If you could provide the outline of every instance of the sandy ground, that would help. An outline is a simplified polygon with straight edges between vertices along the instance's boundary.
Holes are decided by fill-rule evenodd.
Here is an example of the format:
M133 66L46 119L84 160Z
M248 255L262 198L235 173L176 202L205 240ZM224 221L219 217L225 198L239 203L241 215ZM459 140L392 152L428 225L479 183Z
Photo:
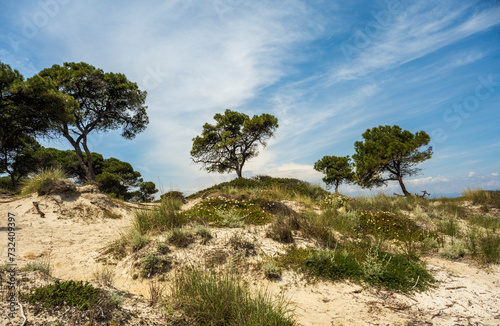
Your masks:
M347 282L317 282L310 284L292 272L286 271L279 281L269 281L257 272L253 272L253 285L271 292L276 296L284 296L295 310L298 322L305 325L500 325L500 269L498 265L483 269L471 263L445 261L440 258L426 258L427 266L440 282L437 287L426 292L407 295L373 290ZM0 262L7 262L7 217L9 212L15 214L16 231L15 248L16 262L20 267L31 261L41 260L50 262L52 276L60 279L91 280L96 278L96 273L106 268L113 268L114 286L119 290L129 292L129 296L140 295L147 296L150 280L132 280L133 260L127 258L116 265L104 266L99 259L106 245L126 232L131 223L133 208L116 204L103 195L91 191L67 195L32 196L19 199L0 198ZM184 249L175 249L171 255L178 264L206 259L205 251L227 250L229 238L236 233L256 245L256 253L251 259L259 261L285 250L284 246L266 238L264 226L242 229L213 229L214 237L209 246L195 243ZM147 310L146 303L135 303L131 309ZM41 217L32 203L37 202L45 217Z

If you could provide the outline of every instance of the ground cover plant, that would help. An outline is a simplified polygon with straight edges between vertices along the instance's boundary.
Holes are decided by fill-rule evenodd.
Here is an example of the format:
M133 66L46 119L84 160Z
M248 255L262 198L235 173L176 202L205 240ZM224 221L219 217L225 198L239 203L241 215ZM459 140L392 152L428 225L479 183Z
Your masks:
M181 213L179 215L182 219L208 223L209 224L215 226L240 227L246 224L262 225L271 222L271 214L267 213L258 205L251 200L239 200L227 198L219 196L205 199L198 203L191 209Z

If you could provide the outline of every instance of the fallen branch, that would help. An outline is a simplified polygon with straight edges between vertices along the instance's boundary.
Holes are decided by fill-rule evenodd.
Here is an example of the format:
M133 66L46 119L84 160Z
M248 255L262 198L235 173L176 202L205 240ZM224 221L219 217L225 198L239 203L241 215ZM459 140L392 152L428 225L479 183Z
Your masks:
M444 288L447 290L452 290L466 288L466 286L456 286L454 287L450 287Z
M37 202L33 202L33 204L35 207L37 211L43 219L45 216L45 214L41 211L39 207L39 203Z

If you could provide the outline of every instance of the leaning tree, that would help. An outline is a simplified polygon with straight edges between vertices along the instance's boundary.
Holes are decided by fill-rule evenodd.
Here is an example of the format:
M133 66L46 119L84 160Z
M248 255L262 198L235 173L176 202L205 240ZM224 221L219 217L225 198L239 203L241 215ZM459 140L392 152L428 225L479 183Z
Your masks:
M145 104L146 92L139 89L136 83L129 81L124 74L116 73L106 73L102 70L86 63L65 63L61 66L55 65L40 72L39 76L54 82L60 92L69 96L79 104L71 110L69 118L60 119L54 127L57 133L66 138L76 151L79 164L85 172L86 180L91 181L95 180L92 158L88 145L88 137L91 132L105 132L122 128L122 136L127 139L133 139L137 133L144 131L148 123ZM86 157L84 161L84 152Z
M261 144L264 148L267 144L267 140L274 135L274 131L278 126L278 119L270 114L255 115L251 118L245 114L233 111L227 109L224 114L217 114L213 117L217 124L214 125L207 123L203 126L203 131L201 135L193 139L193 146L191 152L192 159L194 163L202 163L205 168L208 172L230 173L231 171L235 171L239 179L242 177L242 170L245 163L250 159L258 155L258 144Z
M359 141L355 142L355 148L356 154L352 155L356 168L356 176L358 184L368 188L375 186L386 185L388 181L398 181L404 195L410 196L403 182L403 178L417 174L422 169L416 168L416 165L430 158L433 154L431 146L421 150L419 150L422 146L426 146L430 141L430 136L424 131L417 132L414 134L406 130L402 130L398 125L390 126L385 125L366 130L362 135L364 141Z
M314 169L325 174L325 177L322 179L328 187L335 186L335 193L338 194L338 187L343 183L350 183L354 182L354 173L352 164L349 156L342 157L334 156L324 156L323 158L317 161L314 165Z

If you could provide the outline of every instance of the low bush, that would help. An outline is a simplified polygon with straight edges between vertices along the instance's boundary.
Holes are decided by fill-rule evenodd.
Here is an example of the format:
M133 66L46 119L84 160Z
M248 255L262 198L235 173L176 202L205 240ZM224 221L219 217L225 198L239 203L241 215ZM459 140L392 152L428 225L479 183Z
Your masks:
M57 280L54 284L49 285L33 289L26 295L24 297L25 300L32 303L38 302L42 303L45 307L54 307L58 306L61 307L65 305L74 306L82 310L86 310L98 301L101 290L93 287L90 283L85 283L81 281L75 281L73 280L61 282Z
M154 253L150 253L142 258L140 266L140 276L149 278L155 275L160 274L168 270L171 266L171 262L167 259L159 256Z
M188 246L194 241L193 237L191 233L181 229L177 228L171 231L168 237L168 242L180 248L184 248Z

